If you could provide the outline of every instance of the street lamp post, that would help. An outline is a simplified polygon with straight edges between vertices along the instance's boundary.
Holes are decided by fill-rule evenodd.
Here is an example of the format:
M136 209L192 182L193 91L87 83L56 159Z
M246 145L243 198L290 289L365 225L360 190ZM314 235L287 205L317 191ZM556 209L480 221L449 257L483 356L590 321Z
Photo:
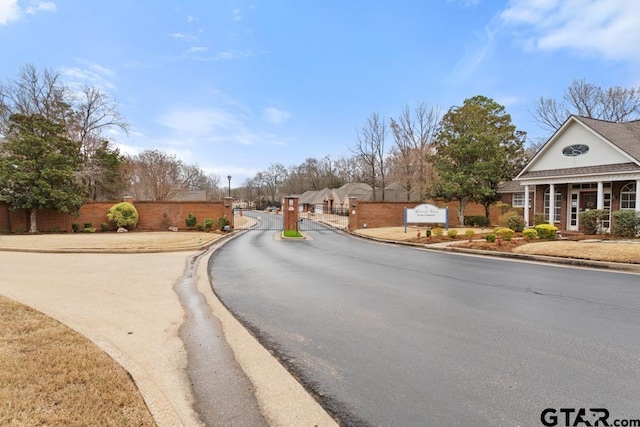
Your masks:
M230 176L232 175L228 175L227 177L228 181L228 197L231 197L231 193L230 182L232 177Z

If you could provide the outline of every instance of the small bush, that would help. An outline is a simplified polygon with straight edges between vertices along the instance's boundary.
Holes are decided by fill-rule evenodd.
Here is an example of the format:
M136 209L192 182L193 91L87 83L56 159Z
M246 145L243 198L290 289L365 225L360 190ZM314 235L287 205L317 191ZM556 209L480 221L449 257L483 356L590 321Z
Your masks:
M189 213L185 219L185 222L187 229L191 230L192 229L196 226L197 220L196 216L192 215L194 214Z
M492 234L488 234L485 236L485 240L488 242L492 243L496 241L496 235Z
M511 241L515 235L515 231L509 228L502 227L494 230L494 233L501 238L506 241Z
M594 209L589 211L579 212L579 220L580 228L583 233L592 235L601 232L601 221L608 218L609 214L609 210L600 210Z
M475 231L470 229L469 229L465 231L465 235L470 241L475 235Z
M444 236L443 235L443 229L439 227L435 227L432 231L433 236L440 237Z
M109 231L109 225L106 223L102 223L100 224L101 230L102 232L106 232Z
M464 224L468 226L474 227L486 227L490 226L490 220L486 216L480 215L474 215L472 216L465 216L464 219Z
M212 228L214 223L213 219L209 218L205 218L203 222L204 224L205 229L208 231Z
M524 218L521 213L521 209L512 209L505 214L500 216L499 221L499 225L503 227L511 229L517 232L521 232L525 227L525 223Z
M75 234L76 233L80 231L80 224L74 223L72 225L72 230Z
M535 213L533 217L533 221L534 225L535 226L547 223L549 222L545 219L545 215L542 213Z
M459 231L455 229L451 229L447 231L447 235L448 237L453 239L457 238L458 232Z
M556 239L557 235L557 227L547 223L543 223L545 224L540 224L535 226L534 228L541 239Z
M632 238L640 234L640 217L635 211L629 210L620 210L613 213L614 218L613 229L614 234L626 238Z
M107 213L108 220L114 223L119 228L133 229L137 226L138 218L138 212L134 205L128 202L121 202L112 206Z
M528 228L528 229L523 230L523 237L527 240L535 240L538 236L538 234L536 230L532 228Z
M198 223L196 226L196 229L199 231L204 231L204 225L202 223Z
M91 223L84 223L84 229L91 228L93 228L93 224Z
M82 230L86 233L95 233L96 231L97 230L93 227L86 227Z
M219 230L224 231L225 226L229 225L229 220L225 217L220 217L217 222L218 228Z

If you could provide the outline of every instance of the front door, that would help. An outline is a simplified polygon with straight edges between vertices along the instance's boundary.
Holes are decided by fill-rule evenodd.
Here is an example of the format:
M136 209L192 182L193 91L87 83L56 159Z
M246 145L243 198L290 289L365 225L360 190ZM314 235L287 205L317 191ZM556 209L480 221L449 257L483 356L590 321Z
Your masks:
M597 192L581 192L580 195L580 211L586 211L590 210L597 209Z

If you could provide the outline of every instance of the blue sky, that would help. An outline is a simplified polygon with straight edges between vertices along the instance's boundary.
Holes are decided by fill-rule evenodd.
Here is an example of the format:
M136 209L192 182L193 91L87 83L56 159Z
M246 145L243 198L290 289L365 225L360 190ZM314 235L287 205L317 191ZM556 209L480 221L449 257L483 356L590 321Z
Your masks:
M387 118L398 116L406 104L421 102L439 107L444 111L475 95L489 96L505 106L515 125L535 139L545 135L529 114L539 96L558 98L574 78L604 86L640 86L640 2L624 0L430 0L246 0L121 0L99 1L75 0L0 0L0 81L5 82L16 77L25 63L60 72L65 83L98 86L119 103L119 110L132 126L129 136L115 133L109 136L124 153L135 154L146 149L161 149L224 179L232 174L232 188L272 164L297 165L309 157L348 156L357 131L374 111Z

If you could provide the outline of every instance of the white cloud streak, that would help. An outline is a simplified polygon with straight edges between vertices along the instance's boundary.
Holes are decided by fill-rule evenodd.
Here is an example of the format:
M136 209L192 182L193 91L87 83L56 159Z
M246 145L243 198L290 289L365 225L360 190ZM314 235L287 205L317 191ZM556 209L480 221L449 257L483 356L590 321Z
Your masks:
M640 62L640 2L623 0L511 0L508 6L499 16L502 23L515 29L520 42L525 46L535 50L555 51L560 50L569 50L580 56L600 58L617 61Z
M265 121L271 124L279 125L287 121L290 117L290 113L286 111L278 109L274 107L267 107L263 112L262 116Z
M20 9L17 3L17 0L0 0L0 25L6 25L10 23L19 19L20 15Z

